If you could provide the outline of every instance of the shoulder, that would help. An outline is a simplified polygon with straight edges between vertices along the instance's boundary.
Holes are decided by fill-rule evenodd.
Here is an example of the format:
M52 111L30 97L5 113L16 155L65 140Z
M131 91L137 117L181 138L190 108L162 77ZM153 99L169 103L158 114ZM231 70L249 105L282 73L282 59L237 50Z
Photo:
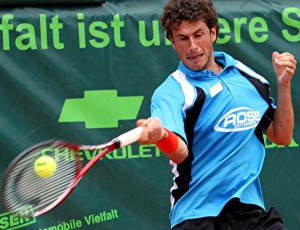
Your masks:
M269 82L263 77L245 65L240 62L238 62L238 64L236 66L239 71L244 77L248 79L248 80L256 89L264 100L268 102L269 101L270 93L270 89Z
M169 75L155 90L152 96L152 100L151 98L152 103L160 103L164 102L169 103L174 103L174 101L181 101L184 96L183 97L182 89L180 85L174 78L172 75Z
M241 62L240 61L236 61L238 62L234 65L245 77L246 74L249 78L250 77L254 78L260 81L261 83L266 84L268 85L269 83L265 78L256 72L252 69Z

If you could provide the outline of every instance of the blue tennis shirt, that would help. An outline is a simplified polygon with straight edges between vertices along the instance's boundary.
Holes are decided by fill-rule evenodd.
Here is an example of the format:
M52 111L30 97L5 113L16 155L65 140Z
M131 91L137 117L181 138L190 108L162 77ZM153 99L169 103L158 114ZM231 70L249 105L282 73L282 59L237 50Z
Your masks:
M215 59L223 68L219 75L207 70L197 71L189 70L181 61L177 70L169 76L156 90L153 95L151 105L151 116L160 118L162 125L180 136L188 145L189 153L187 158L180 165L170 161L174 175L173 184L171 191L171 206L170 219L172 227L188 219L217 216L228 201L233 198L240 198L241 202L257 205L264 208L263 198L259 178L265 155L265 150L263 138L264 133L273 119L275 108L273 101L269 93L269 84L265 79L243 64L225 53L215 52Z

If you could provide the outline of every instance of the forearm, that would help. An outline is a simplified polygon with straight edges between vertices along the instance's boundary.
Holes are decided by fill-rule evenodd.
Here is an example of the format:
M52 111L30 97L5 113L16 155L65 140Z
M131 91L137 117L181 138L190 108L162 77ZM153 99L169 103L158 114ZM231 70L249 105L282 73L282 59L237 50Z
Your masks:
M292 103L291 93L291 89L290 84L286 84L288 85L278 87L278 91L277 108L274 117L271 138L270 138L274 143L282 145L286 145L290 144L291 141L293 136L294 120L294 113Z
M270 140L277 144L284 145L288 145L291 141L293 136L294 120L294 115L292 103L291 92L291 81L295 73L297 62L294 57L294 56L289 53L284 53L280 54L275 51L272 55L273 66L277 79L278 89L277 108L274 115L274 119L272 123L268 129L266 133Z

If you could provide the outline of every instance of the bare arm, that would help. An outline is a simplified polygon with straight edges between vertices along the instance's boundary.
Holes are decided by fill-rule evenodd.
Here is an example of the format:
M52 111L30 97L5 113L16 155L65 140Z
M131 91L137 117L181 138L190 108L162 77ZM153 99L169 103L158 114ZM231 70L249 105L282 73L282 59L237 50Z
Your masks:
M297 62L294 57L294 56L289 53L285 53L279 54L278 52L274 52L272 56L273 63L273 67L277 78L278 91L277 104L277 108L274 115L274 119L267 130L266 134L271 141L277 144L284 145L288 145L291 141L293 136L294 120L294 115L292 103L291 92L291 81L296 69Z
M143 131L139 140L140 145L141 144L154 144L168 137L168 135L167 131L163 128L159 119L157 118L150 118L146 119L141 119L137 121L137 126L140 126L145 127ZM170 153L164 153L169 159L176 163L180 163L186 158L188 154L188 150L186 145L184 141L179 137L177 135L178 141L178 146L176 150L174 152Z

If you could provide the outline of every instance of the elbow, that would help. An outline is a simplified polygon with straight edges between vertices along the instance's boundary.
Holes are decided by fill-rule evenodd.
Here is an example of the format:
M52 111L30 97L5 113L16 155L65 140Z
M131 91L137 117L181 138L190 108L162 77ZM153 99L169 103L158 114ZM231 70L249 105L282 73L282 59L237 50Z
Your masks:
M170 160L171 160L175 163L177 164L181 164L188 156L188 150L186 146L184 147L186 148L182 151L172 154L168 156Z
M288 139L290 140L284 140L276 142L277 145L290 145L290 144L292 140L293 139Z
M280 136L282 137L275 139L277 140L273 140L274 143L278 145L290 145L290 144L292 141L292 136Z
M277 129L271 128L267 130L266 134L269 139L274 143L278 145L290 145L293 139L293 129Z
M173 158L170 158L173 162L177 164L181 164L186 158L188 154L187 153Z

